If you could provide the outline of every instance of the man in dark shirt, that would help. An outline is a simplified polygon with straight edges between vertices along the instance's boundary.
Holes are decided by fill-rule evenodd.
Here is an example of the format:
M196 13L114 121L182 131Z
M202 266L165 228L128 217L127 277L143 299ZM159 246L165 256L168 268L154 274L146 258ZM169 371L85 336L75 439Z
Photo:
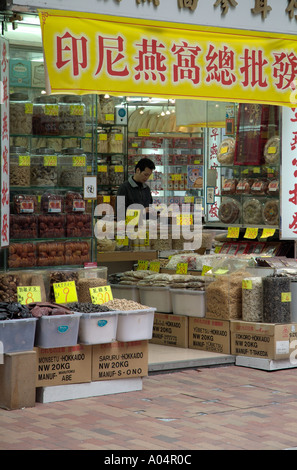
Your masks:
M134 175L129 177L118 189L117 196L125 196L125 214L128 207L132 204L139 204L145 208L146 212L150 211L149 210L149 205L153 202L150 188L146 183L155 168L154 162L147 158L142 158L136 165Z

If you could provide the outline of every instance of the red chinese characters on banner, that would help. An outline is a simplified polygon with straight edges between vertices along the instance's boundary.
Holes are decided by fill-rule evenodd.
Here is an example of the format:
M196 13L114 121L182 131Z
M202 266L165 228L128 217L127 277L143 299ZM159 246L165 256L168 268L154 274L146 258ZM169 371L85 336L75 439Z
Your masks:
M297 235L297 181L293 188L289 189L289 196L288 202L296 206L294 209L296 212L292 213L292 220L289 225L289 229L295 234ZM290 144L291 152L295 152L297 145L297 131L291 131L291 139ZM294 177L297 178L297 157L293 157L291 164L292 164ZM292 115L289 121L297 123L297 110L294 108L291 109Z
M9 71L8 62L8 42L4 39L0 37L0 55L1 59L0 64L0 74L2 85L2 96L0 108L1 130L1 247L8 246L9 242L9 201L10 197L9 192L9 115L8 92L8 75Z
M55 40L56 54L56 69L61 70L67 67L74 79L85 73L92 73L99 79L102 73L106 73L109 77L133 77L136 82L142 81L155 84L159 79L163 84L167 82L176 83L183 81L190 81L195 87L199 87L203 80L207 83L216 82L223 87L232 87L238 83L245 88L257 88L268 89L269 83L267 74L270 69L275 80L273 86L277 89L286 90L297 74L297 57L293 52L289 53L282 51L273 54L273 58L264 56L264 50L245 47L242 54L237 56L236 51L227 45L218 49L215 45L210 43L204 51L199 43L190 44L184 38L168 47L157 38L144 38L134 43L135 53L134 57L128 57L126 40L122 35L108 36L97 35L96 40L97 62L95 70L90 70L90 55L93 45L85 35L77 37L68 31L62 36L57 35ZM135 64L130 65L131 58Z

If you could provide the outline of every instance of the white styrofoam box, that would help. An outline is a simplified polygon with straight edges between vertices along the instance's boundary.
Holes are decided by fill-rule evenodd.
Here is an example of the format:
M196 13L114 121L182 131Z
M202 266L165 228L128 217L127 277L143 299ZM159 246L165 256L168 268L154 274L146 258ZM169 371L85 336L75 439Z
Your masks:
M205 317L205 291L199 291L187 289L170 289L172 299L173 313L177 315L183 315L197 317Z
M4 353L20 352L33 350L34 344L35 335L37 319L35 318L27 318L23 319L18 319L6 320L0 321L0 342L2 343L1 352Z
M112 292L114 298L132 300L140 303L140 299L139 290L137 286L126 285L120 284L111 284L111 288Z
M286 369L296 368L297 366L296 364L291 362L289 358L287 359L275 360L267 358L262 358L246 356L236 356L235 363L236 366L240 366L245 367L258 369L262 370L271 371Z
M172 306L172 302L169 287L140 286L139 285L140 303L142 304L156 309L157 312L164 313L170 313L173 311Z
M81 314L79 326L78 342L82 344L101 344L110 343L116 341L116 335L118 319L118 312L105 312L83 313Z
M35 345L36 346L44 348L52 348L74 346L77 344L78 336L79 324L81 313L71 313L73 314L57 315L43 316L39 318L36 326Z
M148 309L125 311L119 312L118 320L117 331L116 337L117 341L127 342L132 341L148 340L152 338L155 308L148 308Z
M36 401L42 403L48 403L83 398L129 392L142 390L142 378L131 378L127 379L109 380L97 381L88 383L74 384L61 385L45 387L38 387L36 390Z

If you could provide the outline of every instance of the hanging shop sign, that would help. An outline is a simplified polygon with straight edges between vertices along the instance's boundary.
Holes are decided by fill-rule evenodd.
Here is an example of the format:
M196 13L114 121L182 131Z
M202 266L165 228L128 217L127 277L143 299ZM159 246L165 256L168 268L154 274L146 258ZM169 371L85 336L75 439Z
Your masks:
M49 82L47 91L51 93L73 93L77 94L102 93L110 93L114 95L155 96L198 99L265 103L290 106L291 85L295 77L297 60L297 36L218 28L108 16L57 10L39 10L45 58Z
M1 130L1 247L5 247L9 245L9 202L10 198L9 193L9 94L8 90L9 78L9 69L8 58L9 46L8 41L3 38L0 38L0 108Z

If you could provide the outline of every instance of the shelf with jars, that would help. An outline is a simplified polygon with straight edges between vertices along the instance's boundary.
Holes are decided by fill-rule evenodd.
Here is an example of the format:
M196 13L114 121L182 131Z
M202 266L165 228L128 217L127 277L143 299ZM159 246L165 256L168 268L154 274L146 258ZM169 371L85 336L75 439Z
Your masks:
M229 226L278 229L280 220L280 203L279 205L281 152L279 128L280 116L281 111L279 107L254 104L238 104L234 118L236 123L233 134L224 133L218 146L217 154L215 159L208 153L207 169L214 171L211 175L213 181L207 181L206 185L210 190L209 197L206 201L207 208L205 222L208 226Z

